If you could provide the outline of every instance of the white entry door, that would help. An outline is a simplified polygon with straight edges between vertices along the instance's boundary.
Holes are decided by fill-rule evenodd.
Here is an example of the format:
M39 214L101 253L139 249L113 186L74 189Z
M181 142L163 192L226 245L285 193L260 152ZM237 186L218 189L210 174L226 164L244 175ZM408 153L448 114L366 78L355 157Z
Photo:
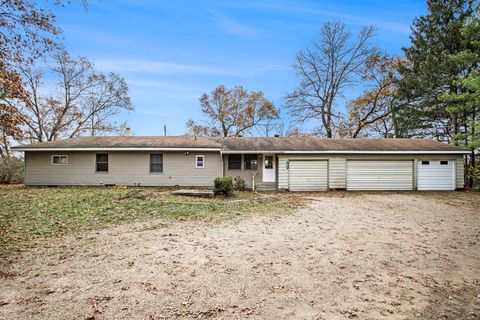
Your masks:
M269 154L265 154L263 157L263 182L275 182L275 162L274 155Z

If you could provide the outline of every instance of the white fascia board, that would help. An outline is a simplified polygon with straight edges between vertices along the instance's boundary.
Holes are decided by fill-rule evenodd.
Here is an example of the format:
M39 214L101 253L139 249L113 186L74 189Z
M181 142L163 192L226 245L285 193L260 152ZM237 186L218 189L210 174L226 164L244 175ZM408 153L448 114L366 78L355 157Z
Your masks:
M196 151L215 152L219 152L222 154L246 154L250 153L281 154L469 154L469 151L297 151L271 150L256 150L234 151L223 151L219 148L147 148L141 147L143 148L16 148L12 150L20 152L53 151L75 152L78 151Z
M273 154L271 153L280 154L469 154L469 151L275 151L249 150L247 151L223 151L222 154L233 154L264 153Z
M81 151L192 151L217 152L221 152L221 148L15 148L14 151L24 152L29 151L27 152L34 151L53 151L51 152L58 151L72 152Z

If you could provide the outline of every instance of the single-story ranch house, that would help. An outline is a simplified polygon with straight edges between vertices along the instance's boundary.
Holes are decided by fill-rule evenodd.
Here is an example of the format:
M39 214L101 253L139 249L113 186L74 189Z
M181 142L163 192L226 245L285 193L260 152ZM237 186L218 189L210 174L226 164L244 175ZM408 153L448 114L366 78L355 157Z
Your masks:
M418 139L325 139L310 137L266 138L244 137L214 138L184 135L167 137L159 136L84 137L18 146L13 149L25 152L25 184L49 186L72 185L184 186L211 187L215 177L224 176L241 177L245 180L247 187L262 190L323 191L333 189L360 190L453 190L464 187L464 149L432 140Z

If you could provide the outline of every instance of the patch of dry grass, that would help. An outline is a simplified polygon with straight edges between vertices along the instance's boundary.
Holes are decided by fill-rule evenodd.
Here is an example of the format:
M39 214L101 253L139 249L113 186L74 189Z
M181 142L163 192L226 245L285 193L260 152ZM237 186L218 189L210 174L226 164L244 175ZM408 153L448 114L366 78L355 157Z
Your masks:
M191 220L221 220L248 214L263 214L271 212L286 212L301 205L301 200L293 196L285 197L276 195L267 197L252 193L245 192L236 194L233 198L218 197L210 199L175 196L164 193L154 189L148 189L149 196L147 200L133 198L121 199L129 190L94 188L16 188L0 188L0 255L8 253L34 244L39 240L59 236L78 233L84 231L104 228L113 225L156 219Z

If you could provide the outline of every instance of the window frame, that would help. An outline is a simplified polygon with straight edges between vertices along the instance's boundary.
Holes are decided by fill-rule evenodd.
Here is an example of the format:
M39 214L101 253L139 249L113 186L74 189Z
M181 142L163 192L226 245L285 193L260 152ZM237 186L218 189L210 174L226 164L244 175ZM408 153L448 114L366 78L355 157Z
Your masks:
M275 160L273 155L265 155L264 158L263 169L265 169L269 170L274 169L274 160ZM268 161L268 163L267 162L267 158L271 158L271 161ZM269 166L267 168L267 163Z
M95 173L97 173L104 174L109 173L109 159L110 161L109 153L96 153L95 156ZM103 164L106 163L107 165L107 170L105 171L101 170L100 172L98 169L98 163L99 163L97 159L98 155L107 155L107 161L105 162L99 162Z
M421 163L421 165L429 165L430 163L430 161L428 160L422 160Z
M448 167L449 163L449 160L440 160L440 165L447 165Z
M162 153L150 153L149 156L149 173L154 174L161 174L163 173L164 165L164 154ZM153 162L153 164L161 164L161 170L159 171L152 171L152 155L161 155L161 162Z
M258 158L259 158L258 154L243 154L243 162L244 170L250 170L252 171L256 169L252 169L252 168L251 164L252 160L256 160L257 164L257 169L255 170L258 170ZM255 158L253 159L249 156L255 156ZM247 163L249 164L247 167ZM249 158L248 160L246 159Z
M52 155L51 158L51 165L58 166L68 166L69 164L69 159L68 155ZM58 158L65 157L66 159L66 163L54 163L54 158L56 157L60 157Z
M195 155L195 168L198 169L204 169L206 165L206 160L204 155ZM202 158L202 166L199 166L198 163L198 158L202 157L200 158Z
M228 155L227 159L228 163L227 167L229 171L240 171L242 170L242 166L243 160L242 154L228 154ZM234 161L233 163L237 163L238 162L239 166L239 168L231 168L231 164L230 157L232 157L233 156L239 156L239 161Z

